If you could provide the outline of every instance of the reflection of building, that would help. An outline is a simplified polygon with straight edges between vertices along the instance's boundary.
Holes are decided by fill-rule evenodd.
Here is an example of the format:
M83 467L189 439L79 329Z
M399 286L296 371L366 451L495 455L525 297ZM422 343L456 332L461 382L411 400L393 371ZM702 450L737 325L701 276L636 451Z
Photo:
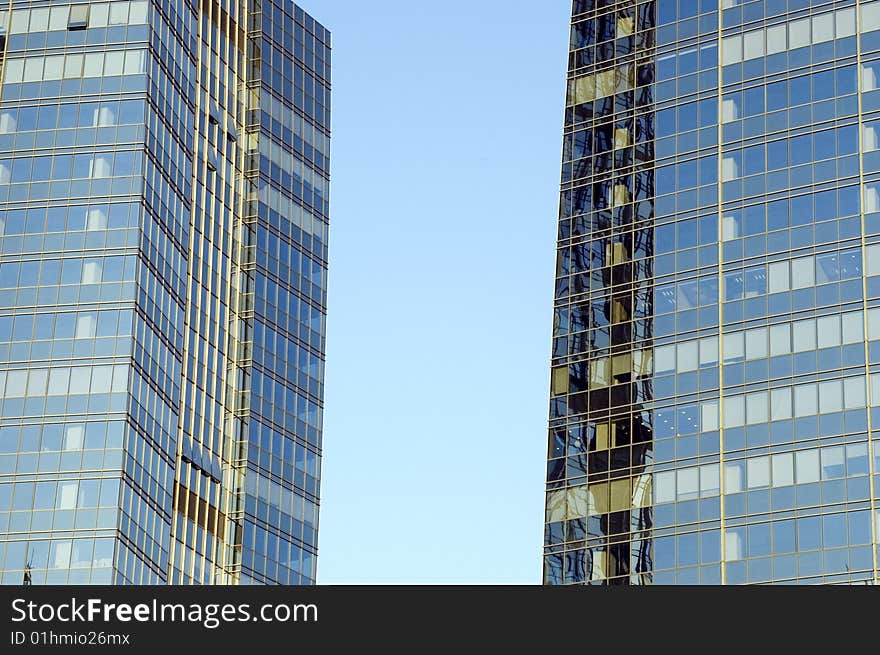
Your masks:
M0 581L7 584L86 583L310 583L314 581L321 439L329 156L329 33L294 5L277 0L65 2L12 1L0 13L3 80L0 105Z
M649 5L632 6L577 15L573 21L560 219L553 358L545 577L549 583L575 582L641 584L651 581L651 487L652 417L650 412L652 356L652 283L654 167L653 63L639 54L653 46L653 19Z
M763 3L704 3L676 1L599 3L575 1L572 26L555 307L544 571L547 584L859 582L877 580L876 452L872 457L871 432L880 421L880 198L880 1L786 11Z

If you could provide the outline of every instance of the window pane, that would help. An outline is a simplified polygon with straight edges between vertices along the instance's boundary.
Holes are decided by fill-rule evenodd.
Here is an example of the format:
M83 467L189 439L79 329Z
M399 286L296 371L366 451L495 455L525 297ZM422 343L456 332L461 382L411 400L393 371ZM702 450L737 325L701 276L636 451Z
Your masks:
M791 261L791 270L792 288L796 289L814 286L815 282L815 262L813 257L802 257Z
M789 324L783 324L769 327L770 351L770 355L775 356L789 354L791 351L791 328Z
M698 341L689 341L678 344L677 365L678 372L685 372L697 370L698 366Z
M796 480L798 484L810 483L819 481L820 476L819 457L819 453L817 449L802 451L795 453L796 469Z
M862 375L858 377L848 378L844 380L844 407L847 409L858 409L866 407L866 388L865 379Z
M775 421L780 420L785 420L791 418L792 414L792 410L791 389L787 387L785 388L775 389L771 390L771 420Z
M745 401L744 396L731 396L724 399L724 427L729 428L742 426L745 422Z
M791 22L789 26L789 47L792 49L808 46L811 38L810 33L810 19L806 18L801 20Z
M813 415L817 413L817 386L814 384L807 384L794 387L795 413L795 417L801 417Z
M746 359L750 360L767 357L768 352L768 347L767 342L768 336L768 332L767 328L760 328L749 330L745 333Z
M793 453L783 453L772 456L772 486L775 487L789 486L794 484L794 478Z
M768 419L768 396L767 392L759 392L750 394L746 397L747 419L747 424L752 425L761 423L765 423Z
M813 318L793 323L793 336L794 352L804 352L816 349L816 324Z
M755 488L766 487L770 485L770 459L768 456L751 458L747 460L747 470L748 488L752 489Z
M828 316L817 319L818 342L818 348L824 348L841 345L841 329L839 316Z
M840 380L833 380L819 383L819 407L820 413L831 413L841 411L843 404L842 384Z

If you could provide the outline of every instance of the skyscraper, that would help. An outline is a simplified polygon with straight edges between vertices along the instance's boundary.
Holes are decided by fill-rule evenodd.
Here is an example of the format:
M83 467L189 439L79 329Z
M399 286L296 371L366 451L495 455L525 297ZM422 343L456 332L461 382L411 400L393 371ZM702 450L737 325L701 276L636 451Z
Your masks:
M330 34L294 4L281 0L55 2L14 0L0 15L3 79L0 107L0 581L20 585L27 570L33 583L309 584L315 581L320 470L328 220L330 97Z
M878 581L878 533L880 376L880 2L805 0L659 0L651 2L574 0L571 32L554 315L544 568L546 584L872 583Z

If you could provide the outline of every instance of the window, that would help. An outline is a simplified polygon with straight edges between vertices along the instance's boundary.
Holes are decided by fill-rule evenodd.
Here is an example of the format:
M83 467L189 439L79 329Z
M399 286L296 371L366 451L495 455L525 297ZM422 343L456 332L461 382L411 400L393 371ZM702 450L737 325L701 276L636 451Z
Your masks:
M744 425L745 421L745 407L744 396L730 396L724 400L724 427L729 428L738 427Z
M701 408L701 420L702 418L701 430L705 432L710 431L716 431L719 427L719 409L717 401L703 402Z
M808 256L791 260L791 272L792 288L797 289L811 287L815 285L815 262L813 258Z
M779 487L794 485L794 478L793 453L783 453L772 456L772 487Z
M817 414L817 386L814 384L807 384L794 387L794 396L795 416L800 417L809 416Z
M685 500L697 498L699 494L699 469L696 467L683 468L678 471L677 486L678 500Z
M826 13L817 15L812 17L812 43L821 43L835 39L834 30L834 15L832 11Z
M817 342L818 348L825 348L841 345L841 328L839 316L826 316L818 318L817 323L818 338Z
M765 36L765 31L762 29L745 33L743 39L743 60L750 60L764 56Z
M770 486L770 456L764 456L762 457L755 457L747 459L747 470L748 488L750 489L766 487Z
M864 377L855 377L845 379L843 383L844 405L845 409L858 409L866 407L866 386Z
M724 354L724 362L743 359L745 355L744 342L744 333L740 332L734 332L724 336L723 342Z
M68 30L83 30L87 29L89 20L89 14L90 4L77 4L75 5L71 5L67 24Z
M741 62L743 58L742 45L742 36L734 36L723 39L722 44L722 65L728 65Z
M745 345L746 359L749 360L767 357L768 352L767 341L768 336L768 332L767 328L758 328L746 331L745 336Z
M843 404L843 388L840 380L833 380L819 383L818 387L819 397L819 413L824 414L838 412L842 410Z
M770 351L770 355L775 356L791 354L791 328L789 324L782 324L769 327Z
M58 491L57 495L56 508L62 510L75 508L78 494L78 481L61 481L58 486Z
M698 366L698 341L681 342L678 346L677 370L680 372L685 372L697 370Z
M724 468L725 472L724 477L724 488L725 494L741 493L744 489L744 461L725 463Z
M766 49L767 55L770 55L785 51L787 48L787 26L784 24L768 28L766 32Z
M880 3L876 2L867 4L861 6L861 28L862 32L869 32L875 30L880 29Z
M810 45L811 38L810 31L810 18L794 21L789 24L789 48L794 49Z
M795 453L796 471L796 478L797 484L801 484L817 482L820 478L819 455L819 450L812 449Z
M720 464L711 464L700 466L700 495L703 497L717 496L720 491Z
M767 392L758 392L746 395L746 423L750 425L765 423L768 419L768 396Z
M719 342L718 337L709 337L699 340L700 347L699 362L701 366L716 364L718 363Z

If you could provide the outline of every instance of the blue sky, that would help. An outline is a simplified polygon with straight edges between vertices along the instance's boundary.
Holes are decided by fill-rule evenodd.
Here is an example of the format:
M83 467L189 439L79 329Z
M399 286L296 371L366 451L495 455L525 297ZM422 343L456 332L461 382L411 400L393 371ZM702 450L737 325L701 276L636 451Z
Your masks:
M554 254L569 9L569 1L457 0L418 2L411 0L300 0L299 4L333 32L333 131L329 301L325 426L318 583L539 583Z

